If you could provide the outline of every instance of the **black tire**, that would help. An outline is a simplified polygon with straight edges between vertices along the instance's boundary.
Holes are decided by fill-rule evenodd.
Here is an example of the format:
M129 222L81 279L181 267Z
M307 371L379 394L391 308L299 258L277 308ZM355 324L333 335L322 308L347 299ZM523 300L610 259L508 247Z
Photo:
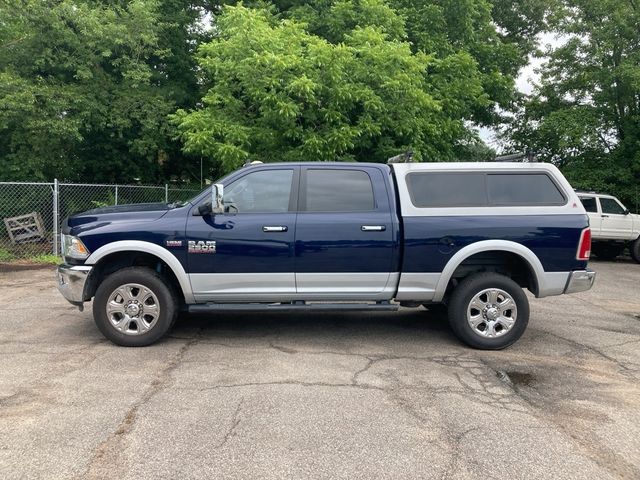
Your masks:
M521 337L527 326L529 318L529 303L526 295L520 286L509 277L497 273L487 272L471 275L460 282L450 297L448 313L450 326L458 338L471 347L486 350L497 350L505 348L511 345ZM467 318L467 314L472 300L475 296L488 289L501 290L510 296L515 304L516 310L503 310L498 318L508 319L515 314L515 321L510 328L504 327L500 320L495 321L483 320L483 310L478 310L481 320L476 329L471 326ZM497 336L491 337L483 336L494 330ZM480 332L483 321L486 329L486 334ZM499 308L487 313L492 314L502 311ZM499 296L497 303L505 297ZM471 313L476 309L471 309Z
M607 261L613 260L617 257L622 253L623 247L612 245L593 245L592 250L593 254L599 259Z
M636 241L631 242L629 247L630 253L632 258L635 262L640 263L640 237L635 240Z
M178 304L176 297L170 286L163 277L151 269L142 267L129 267L118 271L105 278L98 287L93 302L93 312L94 320L98 328L107 339L120 346L135 347L147 346L157 341L166 334L171 327L177 316ZM130 300L125 299L123 295L115 296L114 304L122 303L122 311L127 311L125 305L136 303L135 309L139 309L140 313L136 316L128 317L118 311L108 314L107 305L112 297L121 286ZM147 291L136 287L136 284L145 288L153 295L148 295ZM147 330L142 333L135 333L138 328ZM112 321L116 323L122 327L118 329ZM158 315L152 315L156 310Z

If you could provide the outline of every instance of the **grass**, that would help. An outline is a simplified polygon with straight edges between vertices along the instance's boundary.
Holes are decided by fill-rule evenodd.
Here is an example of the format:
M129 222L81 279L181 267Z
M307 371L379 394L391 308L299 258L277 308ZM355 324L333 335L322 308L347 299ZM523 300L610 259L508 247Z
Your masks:
M61 263L61 258L52 254L40 253L34 253L26 255L22 255L18 256L8 249L0 246L0 263L11 263L34 264L45 264L56 265Z
M0 262L9 262L15 259L16 258L14 254L8 250L4 248L0 247Z
M46 264L56 265L60 264L63 260L59 257L51 254L42 254L27 258L23 260L25 260L31 263Z

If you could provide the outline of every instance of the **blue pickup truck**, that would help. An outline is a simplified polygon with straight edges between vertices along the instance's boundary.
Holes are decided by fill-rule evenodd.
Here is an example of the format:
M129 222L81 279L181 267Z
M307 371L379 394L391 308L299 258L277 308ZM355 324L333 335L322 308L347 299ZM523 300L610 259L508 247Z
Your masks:
M146 346L158 340L170 329L180 311L211 313L223 311L392 310L441 304L446 306L453 333L470 346L483 349L502 349L519 339L528 324L529 308L525 288L538 298L590 289L596 274L587 269L591 240L588 218L579 199L562 174L553 165L537 163L388 163L294 163L252 164L235 171L186 203L129 205L95 209L67 218L61 231L65 263L58 268L58 288L67 300L82 309L83 303L93 298L93 315L98 328L110 341L123 346Z

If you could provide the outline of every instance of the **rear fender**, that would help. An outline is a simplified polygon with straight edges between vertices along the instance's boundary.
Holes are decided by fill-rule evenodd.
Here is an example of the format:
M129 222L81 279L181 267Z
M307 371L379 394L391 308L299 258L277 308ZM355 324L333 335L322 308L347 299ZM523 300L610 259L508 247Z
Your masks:
M444 297L447 287L453 274L463 261L471 256L482 252L493 251L504 251L516 254L522 258L529 265L537 286L536 297L542 297L555 293L558 288L557 283L562 283L562 290L566 283L566 273L562 273L563 279L558 278L553 282L552 277L546 278L551 274L546 274L540 261L533 251L519 243L503 240L484 240L468 245L457 252L448 262L442 272L437 283L433 299L434 302L441 302Z

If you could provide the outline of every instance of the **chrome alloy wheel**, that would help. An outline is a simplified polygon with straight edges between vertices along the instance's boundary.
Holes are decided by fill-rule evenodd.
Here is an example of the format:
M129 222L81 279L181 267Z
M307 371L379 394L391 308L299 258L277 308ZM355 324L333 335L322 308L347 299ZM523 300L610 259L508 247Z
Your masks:
M467 320L472 329L476 334L486 338L492 338L499 337L509 332L515 323L517 318L517 306L512 296L502 289L490 288L481 291L473 297L468 306L467 311Z
M160 308L157 296L148 288L141 284L124 284L117 288L110 294L106 307L107 318L112 326L118 331L127 335L141 335L153 328L159 318Z

